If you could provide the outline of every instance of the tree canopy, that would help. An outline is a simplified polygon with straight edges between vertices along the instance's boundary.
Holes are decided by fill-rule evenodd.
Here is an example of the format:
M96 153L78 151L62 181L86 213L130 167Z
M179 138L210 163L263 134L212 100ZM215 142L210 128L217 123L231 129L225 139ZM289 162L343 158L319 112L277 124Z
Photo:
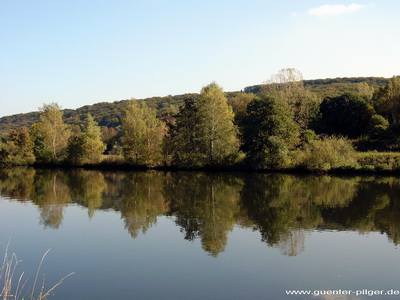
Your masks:
M244 121L242 135L242 150L247 154L246 158L249 165L256 169L276 168L284 166L288 154L288 150L294 146L297 140L299 129L298 125L294 122L292 113L288 104L272 97L261 97L253 100L247 107L247 115Z

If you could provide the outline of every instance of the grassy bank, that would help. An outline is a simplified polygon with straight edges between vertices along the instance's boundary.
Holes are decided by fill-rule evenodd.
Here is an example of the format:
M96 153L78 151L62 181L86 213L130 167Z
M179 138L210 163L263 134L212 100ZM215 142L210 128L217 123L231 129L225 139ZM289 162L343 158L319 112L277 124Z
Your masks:
M294 173L339 173L343 174L362 173L368 173L391 174L400 173L400 152L355 152L352 164L347 163L337 164L331 167L326 167L323 165L319 168L314 167L312 168L302 163L302 159L303 152L299 151L294 151L289 154L290 158L285 167L279 169L267 170L257 170L257 172L271 172ZM242 158L237 160L235 165L214 167L184 168L179 168L175 166L167 165L152 167L141 165L134 165L125 163L122 156L115 155L111 156L105 155L98 163L94 163L77 165L73 165L65 163L51 164L34 164L33 166L39 168L75 168L107 170L123 170L127 171L138 170L151 170L174 171L182 170L189 171L246 171L254 172L256 171L245 165Z
M378 152L374 151L372 152L357 152L357 161L361 169L369 170L382 171L400 171L400 152Z

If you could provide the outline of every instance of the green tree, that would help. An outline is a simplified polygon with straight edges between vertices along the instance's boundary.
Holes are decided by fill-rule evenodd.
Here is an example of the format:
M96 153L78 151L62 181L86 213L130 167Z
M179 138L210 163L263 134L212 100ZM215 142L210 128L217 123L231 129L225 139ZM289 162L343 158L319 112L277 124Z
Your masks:
M366 82L360 82L355 84L356 86L357 93L362 96L365 96L370 101L374 93L374 87L370 85Z
M321 127L320 132L332 135L342 135L351 138L357 138L367 132L374 110L363 97L355 94L346 93L339 96L325 98L320 106Z
M222 88L214 82L202 88L198 108L198 112L200 120L199 129L199 141L205 153L205 165L223 165L234 159L238 151L238 147L237 130L233 124L234 116L232 109L227 103L227 100L223 92Z
M101 133L100 128L97 123L93 118L89 112L85 126L83 130L83 138L84 142L83 149L85 162L86 161L90 163L94 163L99 161L105 149L105 145L101 138Z
M6 136L1 139L0 144L0 165L30 165L34 163L35 159L33 152L33 143L28 131L25 127L14 130L10 130Z
M374 94L373 99L374 105L377 112L387 118L391 124L394 123L400 123L400 76L391 78L385 86L381 88Z
M259 169L278 168L284 166L287 159L289 149L294 146L297 141L299 130L298 125L294 122L292 113L287 104L272 97L265 96L261 98L257 98L250 102L247 108L247 115L244 120L244 125L242 135L242 149L246 154L246 161L252 168Z
M34 137L35 149L35 154L38 160L42 162L58 162L64 158L66 148L70 132L67 125L62 120L63 113L60 106L56 103L49 104L44 104L41 109L40 122L32 128L32 136Z
M157 119L155 110L149 107L144 103L138 104L138 102L132 100L128 105L125 112L125 116L123 120L123 134L122 139L124 155L127 162L139 165L159 165L162 159L162 144L166 129L166 124Z
M187 98L176 117L176 121L174 124L170 124L169 129L169 134L167 139L166 154L171 156L172 165L180 167L197 167L201 166L204 160L204 154L201 149L200 140L200 116L198 112L198 106L193 98Z
M247 93L239 92L241 93L236 93L234 96L229 98L227 102L232 108L235 116L234 121L235 125L239 126L240 127L244 118L246 114L246 108L249 103L255 98L255 95L251 93Z
M293 114L295 122L299 125L301 130L305 130L313 120L317 117L320 100L316 95L304 86L303 77L300 71L292 68L281 69L277 74L271 76L271 79L268 81L269 85L264 89L267 94L278 99L288 104L289 108Z
M378 114L375 114L371 116L371 117L369 125L368 133L371 138L380 138L385 132L388 128L389 127L389 123L387 119L386 119L382 116Z
M82 134L76 135L78 134L74 135L71 135L68 140L67 151L66 149L67 155L66 159L68 163L75 165L81 165L83 162L85 155L85 140Z
M37 162L44 163L42 162L47 162L51 161L51 151L49 147L45 141L45 138L43 130L42 131L41 126L39 123L35 123L30 127L29 131L31 138L33 142L33 152Z

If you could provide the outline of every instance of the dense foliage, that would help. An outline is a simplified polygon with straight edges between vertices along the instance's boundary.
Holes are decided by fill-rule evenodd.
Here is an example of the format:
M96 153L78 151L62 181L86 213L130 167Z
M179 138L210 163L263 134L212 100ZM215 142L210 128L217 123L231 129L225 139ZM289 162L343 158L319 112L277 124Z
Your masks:
M328 97L323 100L320 106L320 118L321 122L320 127L320 131L329 135L339 135L351 138L357 138L364 134L366 134L369 128L374 110L364 97L354 94L346 93L339 96Z
M253 168L257 169L276 168L280 168L284 166L287 158L289 149L294 147L298 136L299 126L294 122L293 115L288 104L271 97L255 98L247 107L247 115L243 121L242 140L242 150L247 154L247 163Z
M69 125L79 126L85 118L89 112L101 127L118 128L121 124L125 108L128 104L130 100L122 100L112 102L102 102L91 105L86 105L75 110L71 109L63 109L63 116L64 122ZM346 92L356 93L360 93L360 86L368 86L373 89L377 89L386 85L389 81L388 79L375 77L358 77L356 78L339 78L331 79L303 80L303 84L306 89L314 93L318 98L322 99L328 96L335 96L340 95ZM194 93L189 94L160 97L155 97L138 100L140 102L146 102L148 106L157 110L159 116L168 119L169 116L176 114L187 98L192 98L198 100L199 94ZM11 129L17 129L21 127L29 127L39 121L40 112L31 112L29 113L0 117L0 134L5 134ZM244 87L244 93L232 92L226 92L229 104L235 108L231 102L232 98L240 97L240 94L258 94L264 90L269 84Z
M214 82L203 87L199 94L192 94L108 103L100 103L90 106L85 106L75 111L61 109L57 103L45 104L38 113L27 114L23 122L26 126L8 130L1 138L0 149L0 165L60 164L76 165L117 163L134 166L148 167L169 166L181 168L226 167L250 168L259 170L302 167L312 170L327 170L359 165L353 156L354 150L373 150L400 151L400 77L394 77L388 80L380 78L362 78L304 81L300 72L294 69L284 69L272 76L266 85L248 88L243 92L224 93L221 87ZM323 98L309 86L325 86L329 84L354 84L353 92L335 93ZM12 116L0 119L1 131L8 128L5 124L12 119L16 125L20 116ZM341 160L342 156L350 159Z
M162 157L162 143L166 128L165 124L156 117L156 111L148 106L144 103L139 104L135 101L131 101L126 109L125 115L122 126L123 130L123 135L122 139L123 147L123 154L126 161L131 164L140 165L155 166L160 164Z

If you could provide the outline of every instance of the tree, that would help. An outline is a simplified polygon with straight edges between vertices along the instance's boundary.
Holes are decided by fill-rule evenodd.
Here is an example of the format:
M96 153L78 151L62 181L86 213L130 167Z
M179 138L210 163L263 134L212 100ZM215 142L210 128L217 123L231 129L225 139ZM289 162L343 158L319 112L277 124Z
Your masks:
M293 68L281 69L277 74L271 76L271 79L266 83L269 83L265 91L269 95L288 104L291 111L292 111L295 122L300 126L301 130L305 130L311 121L317 117L320 100L314 93L304 87L303 78L301 72Z
M100 128L97 123L93 118L89 112L87 119L83 132L84 146L83 145L84 155L84 159L88 162L92 163L93 162L97 162L100 160L103 153L105 149L105 145L101 138L101 133Z
M176 116L176 120L175 124L170 124L169 129L169 135L167 139L166 151L171 157L172 165L180 167L200 167L204 160L204 153L201 148L200 139L200 116L198 112L198 106L193 98L186 98L184 104Z
M235 120L234 121L235 125L240 126L244 117L245 117L246 113L246 108L249 102L250 103L255 97L255 95L251 93L247 93L239 92L241 93L236 93L234 97L229 98L227 102L232 108L235 116Z
M0 165L30 165L34 163L35 159L33 152L33 143L28 131L26 127L23 127L16 130L10 130L8 134L0 140Z
M374 93L374 87L369 85L367 82L360 82L355 84L356 86L357 92L359 95L367 97L368 100L372 100L371 99Z
M391 124L396 123L400 123L400 76L391 78L385 86L381 88L374 94L373 99L374 105L377 112L383 116L388 119Z
M386 119L382 116L378 114L373 114L371 117L369 125L368 134L371 138L379 138L385 133L389 126L389 123L387 119Z
M198 106L198 112L200 120L199 129L199 141L205 154L205 164L210 166L226 164L234 158L238 151L238 146L237 131L233 123L234 115L231 107L227 105L227 100L223 92L222 88L214 82L204 87L203 87L200 94L200 98Z
M287 158L288 150L295 145L298 137L299 130L299 126L294 122L292 113L287 104L272 97L265 96L257 98L250 102L247 108L247 115L244 120L244 125L242 133L242 149L246 154L246 160L249 165L256 169L261 169L276 168L284 166Z
M164 123L157 119L155 110L150 108L144 103L138 104L138 102L132 100L128 105L125 112L125 116L123 120L123 134L122 139L124 155L127 162L139 165L156 165L160 163L162 159L162 142L166 131L166 127Z
M31 132L34 139L35 146L34 147L35 154L38 160L42 162L58 162L63 158L67 144L68 139L70 135L70 131L67 126L63 121L61 107L56 103L49 104L44 104L41 109L40 122L33 126Z
M364 97L354 94L347 93L334 97L326 97L320 105L321 123L322 128L318 131L331 135L340 135L352 138L358 138L368 130L371 118L374 112L373 107L367 103Z
M76 135L71 135L68 140L67 151L66 149L67 155L66 159L68 163L70 163L74 165L81 165L83 162L85 155L85 142L84 138L82 134L74 134Z

